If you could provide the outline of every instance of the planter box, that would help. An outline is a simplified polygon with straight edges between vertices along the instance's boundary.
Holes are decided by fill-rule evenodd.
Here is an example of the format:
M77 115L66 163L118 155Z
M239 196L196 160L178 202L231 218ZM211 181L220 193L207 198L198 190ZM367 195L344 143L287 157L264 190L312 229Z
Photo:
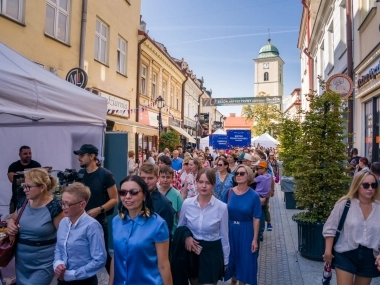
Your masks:
M322 255L324 254L325 246L325 239L322 234L324 223L314 223L304 222L298 221L293 215L293 221L297 222L298 228L298 250L302 256L308 259L319 261L323 261Z
M286 192L284 193L285 205L286 209L296 209L296 201L294 197L294 192Z

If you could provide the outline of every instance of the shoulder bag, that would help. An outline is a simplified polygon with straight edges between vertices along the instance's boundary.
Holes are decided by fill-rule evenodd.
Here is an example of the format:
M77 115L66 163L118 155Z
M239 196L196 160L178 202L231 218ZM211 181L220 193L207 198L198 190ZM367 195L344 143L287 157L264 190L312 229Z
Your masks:
M16 237L12 237L12 238L7 234L4 238L0 240L0 267L6 267L12 259L15 253L16 247ZM15 224L19 224L19 221L29 199L25 199L16 219Z

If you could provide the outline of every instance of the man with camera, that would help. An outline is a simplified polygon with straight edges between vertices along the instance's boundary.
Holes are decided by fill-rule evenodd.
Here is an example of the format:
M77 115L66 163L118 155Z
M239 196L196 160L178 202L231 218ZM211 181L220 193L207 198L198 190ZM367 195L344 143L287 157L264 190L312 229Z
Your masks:
M17 180L23 180L23 175L18 175L17 172L22 172L26 169L37 168L42 166L36 161L32 160L32 155L31 148L25 145L20 147L19 154L20 160L14 162L9 166L8 171L8 178L12 185L12 196L10 204L10 213L13 213L17 204L18 200L26 196L25 195L21 183L17 183Z
M103 229L105 245L107 253L106 269L109 274L111 258L108 251L108 232L107 217L108 213L111 213L118 202L117 190L114 178L110 171L100 166L100 162L97 157L98 153L98 149L92 144L83 144L79 150L74 151L75 156L77 154L80 166L83 170L78 171L78 175L84 177L78 182L81 182L89 188L91 192L91 196L85 209L88 215L96 219L101 225Z

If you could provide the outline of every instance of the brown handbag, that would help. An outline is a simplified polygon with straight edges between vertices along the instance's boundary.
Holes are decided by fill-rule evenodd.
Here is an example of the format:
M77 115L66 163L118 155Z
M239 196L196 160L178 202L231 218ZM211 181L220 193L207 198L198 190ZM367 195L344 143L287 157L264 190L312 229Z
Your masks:
M15 253L16 247L16 236L11 237L7 234L3 239L0 239L0 267L6 267L12 259ZM25 198L22 207L21 207L16 220L15 223L16 225L19 224L19 221L28 201L29 200Z

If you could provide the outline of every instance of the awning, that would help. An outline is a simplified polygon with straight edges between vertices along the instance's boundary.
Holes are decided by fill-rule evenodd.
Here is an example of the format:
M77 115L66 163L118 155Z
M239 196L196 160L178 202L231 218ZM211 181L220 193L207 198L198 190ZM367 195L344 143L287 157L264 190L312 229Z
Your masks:
M113 131L118 131L131 133L135 133L142 134L148 136L158 136L158 129L136 122L120 118L116 118L108 116L107 115L107 119L112 121L116 123L115 124L113 128Z
M180 134L187 138L188 138L188 139L190 143L196 143L195 139L189 134L184 130L178 127L172 126L169 127L176 131Z

